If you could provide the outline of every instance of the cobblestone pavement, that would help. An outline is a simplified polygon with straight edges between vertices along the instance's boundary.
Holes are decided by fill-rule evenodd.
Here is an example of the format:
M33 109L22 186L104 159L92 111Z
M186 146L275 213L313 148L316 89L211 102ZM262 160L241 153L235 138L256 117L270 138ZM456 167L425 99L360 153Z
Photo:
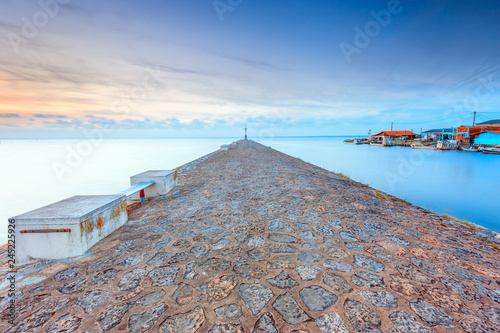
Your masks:
M474 229L445 219L389 195L381 199L373 189L248 140L233 144L229 150L216 152L179 168L179 186L169 195L128 209L130 222L94 247L95 253L74 262L54 262L33 264L19 269L18 282L17 318L15 327L6 323L8 314L5 284L0 297L2 332L99 332L103 331L224 332L500 332L500 252L487 245L495 241L495 234L485 229Z

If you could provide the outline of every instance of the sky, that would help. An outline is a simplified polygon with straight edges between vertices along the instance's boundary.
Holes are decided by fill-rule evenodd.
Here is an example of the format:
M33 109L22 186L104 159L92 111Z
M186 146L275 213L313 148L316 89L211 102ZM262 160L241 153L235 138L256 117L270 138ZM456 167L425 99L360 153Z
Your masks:
M228 137L241 136L246 123L249 137L363 135L388 129L421 131L428 129L472 124L473 112L477 111L477 122L500 118L500 1L406 0L375 1L295 0L280 1L234 0L145 0L141 1L25 0L0 0L0 138L78 138L95 136L109 138Z

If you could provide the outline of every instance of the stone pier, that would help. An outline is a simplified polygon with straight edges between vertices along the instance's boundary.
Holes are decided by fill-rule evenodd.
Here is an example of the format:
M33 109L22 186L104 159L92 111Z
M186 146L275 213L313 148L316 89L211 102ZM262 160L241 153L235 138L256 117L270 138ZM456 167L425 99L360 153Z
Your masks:
M18 268L16 276L15 325L9 324L10 304L6 253L1 253L0 332L21 332L231 332L500 332L500 240L495 233L485 229L476 229L449 220L387 194L248 140L244 140L178 168L178 186L166 196L129 208L129 222L93 247L91 253L71 261L38 262Z

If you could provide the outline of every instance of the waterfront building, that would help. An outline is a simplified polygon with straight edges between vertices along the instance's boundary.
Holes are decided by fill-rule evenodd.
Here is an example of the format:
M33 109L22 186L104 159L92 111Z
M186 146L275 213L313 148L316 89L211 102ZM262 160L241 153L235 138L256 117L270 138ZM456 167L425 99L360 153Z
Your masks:
M451 128L446 128L448 129L433 129L426 131L422 132L422 141L435 141L442 140L443 138L443 131L451 131Z
M371 145L378 145L389 146L401 144L415 139L416 135L413 131L383 131L376 134L371 137Z

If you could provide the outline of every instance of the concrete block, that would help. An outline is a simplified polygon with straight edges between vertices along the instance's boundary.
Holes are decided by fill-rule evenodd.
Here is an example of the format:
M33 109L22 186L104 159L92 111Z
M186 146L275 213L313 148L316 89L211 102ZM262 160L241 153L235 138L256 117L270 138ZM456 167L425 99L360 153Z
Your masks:
M131 185L143 182L155 182L155 184L144 189L145 198L148 199L156 197L167 194L171 189L177 185L177 171L173 170L150 170L131 177ZM136 193L130 197L132 201L140 201L140 193Z
M220 148L220 150L226 151L229 150L230 146L229 144L224 144L226 145L221 145Z
M82 195L69 198L15 217L16 243L16 264L24 264L45 259L60 259L82 255L91 247L99 241L110 234L128 221L125 199L125 195Z

